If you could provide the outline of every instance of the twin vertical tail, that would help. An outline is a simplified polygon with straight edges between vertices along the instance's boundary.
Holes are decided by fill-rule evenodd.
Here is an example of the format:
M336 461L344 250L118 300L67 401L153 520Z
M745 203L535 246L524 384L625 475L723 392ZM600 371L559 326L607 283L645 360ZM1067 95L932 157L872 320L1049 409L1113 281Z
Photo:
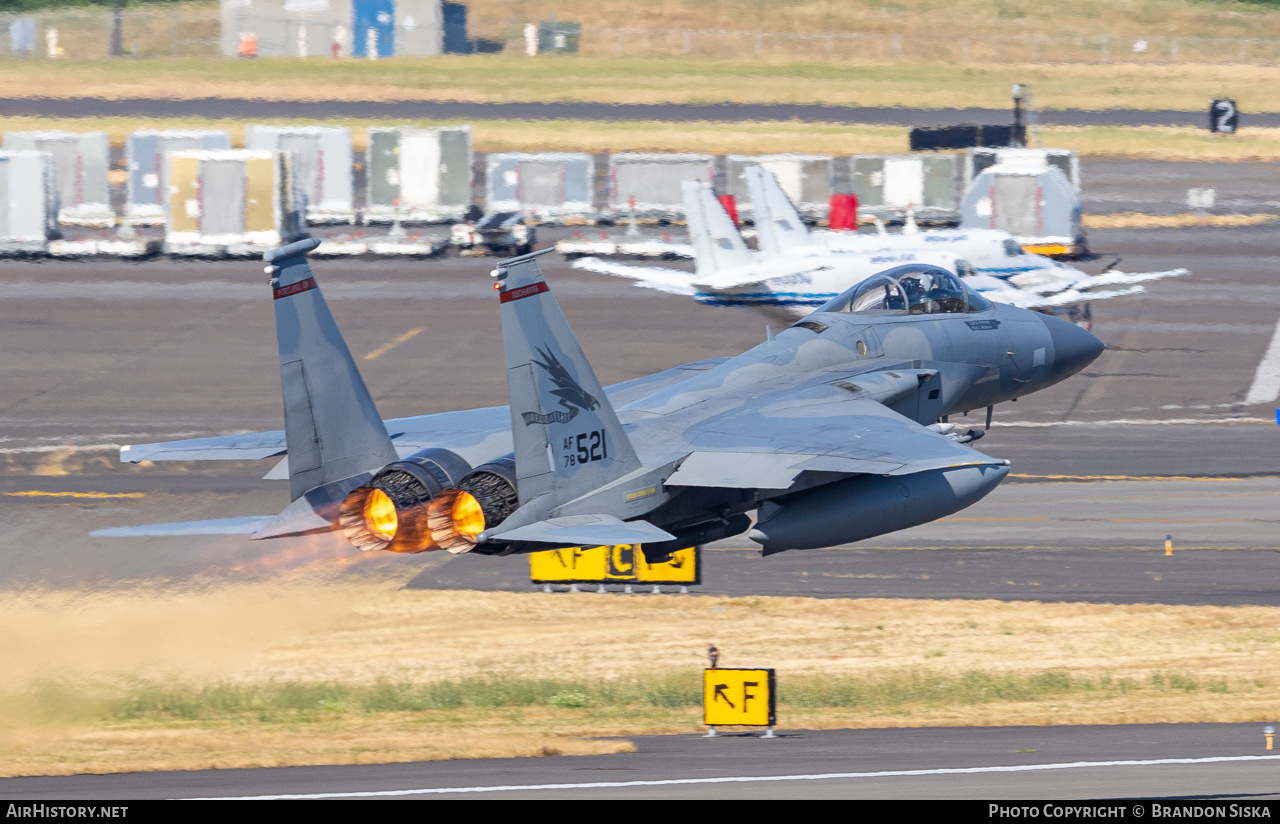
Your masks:
M295 501L311 490L377 470L398 457L382 420L318 286L306 256L321 241L306 239L269 251L264 257L271 280L280 362L291 499Z
M810 242L809 233L796 209L784 193L775 176L767 169L761 166L747 166L745 173L752 205L760 252L767 255L781 254Z
M518 492L521 506L542 496L550 506L563 503L595 490L639 468L641 463L538 265L535 253L502 262L494 272L501 309Z
M694 246L697 275L704 278L722 270L750 265L753 261L753 253L746 245L732 220L709 186L701 181L683 181L682 192L688 223L689 234Z

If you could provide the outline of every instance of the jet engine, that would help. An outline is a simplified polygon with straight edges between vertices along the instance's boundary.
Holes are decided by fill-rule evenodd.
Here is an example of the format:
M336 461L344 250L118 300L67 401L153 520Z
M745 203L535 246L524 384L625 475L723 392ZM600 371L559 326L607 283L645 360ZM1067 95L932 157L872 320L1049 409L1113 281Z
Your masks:
M758 522L749 534L750 538L762 544L766 555L790 549L820 548L858 541L933 521L970 506L995 488L1010 470L1007 464L987 464L930 470L899 476L860 475L766 503L760 507Z
M430 502L426 509L427 528L433 545L456 554L468 552L477 545L480 533L501 523L520 506L517 491L514 456L508 455L477 467L460 480L453 488L444 490Z
M365 485L350 492L342 502L339 513L339 523L346 538L359 549L413 553L442 548L432 541L428 521L428 504L442 492L467 476L471 466L455 453L443 449L429 448L387 465Z

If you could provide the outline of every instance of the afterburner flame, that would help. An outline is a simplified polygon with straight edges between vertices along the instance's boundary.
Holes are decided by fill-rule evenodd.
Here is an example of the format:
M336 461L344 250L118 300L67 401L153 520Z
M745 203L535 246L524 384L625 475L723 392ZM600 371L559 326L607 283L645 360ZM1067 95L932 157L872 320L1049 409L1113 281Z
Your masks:
M470 493L463 491L458 494L451 511L454 527L461 536L470 540L474 543L485 528L485 518L484 513L477 499Z
M457 489L450 489L443 492L428 505L427 521L431 539L438 546L452 553L457 554L468 552L478 543L478 536L485 528L484 514L479 502L471 493Z
M384 491L374 488L367 497L364 505L363 512L366 528L380 537L390 540L394 538L398 527L398 518L394 504Z
M355 488L345 499L340 506L339 523L343 533L350 543L363 551L382 550L413 553L436 549L425 529L426 506L421 504L407 506L397 505L396 490L388 490L373 486Z

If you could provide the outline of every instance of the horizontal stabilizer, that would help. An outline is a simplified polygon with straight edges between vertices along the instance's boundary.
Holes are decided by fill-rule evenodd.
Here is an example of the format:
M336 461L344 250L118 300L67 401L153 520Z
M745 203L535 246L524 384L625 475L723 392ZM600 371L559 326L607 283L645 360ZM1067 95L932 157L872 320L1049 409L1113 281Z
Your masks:
M160 443L128 445L122 446L120 452L120 462L131 463L160 460L171 461L198 460L255 460L284 454L286 450L285 433L281 430L264 432L190 439Z
M505 541L525 541L574 546L589 546L650 543L672 540L676 537L645 521L622 521L616 517L605 515L577 515L548 519L516 528L507 532L487 536L491 539Z
M266 515L183 522L161 523L137 526L108 528L97 530L90 533L93 537L148 537L214 535L246 535L254 533L273 520L274 516Z

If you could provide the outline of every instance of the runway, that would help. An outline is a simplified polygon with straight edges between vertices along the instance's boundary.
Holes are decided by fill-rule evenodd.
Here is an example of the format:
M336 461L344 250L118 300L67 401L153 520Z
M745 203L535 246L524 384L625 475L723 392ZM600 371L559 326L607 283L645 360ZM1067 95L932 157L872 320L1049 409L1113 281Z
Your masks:
M24 97L0 99L0 116L28 116L70 118L119 117L291 118L444 119L714 122L782 121L909 126L932 126L971 123L1010 123L1010 109L958 108L853 107L803 104L673 104L621 104L582 102L515 102L302 100L284 101L228 98L131 98L127 99ZM1100 109L1038 109L1041 125L1086 126L1205 126L1208 113L1166 110ZM1280 112L1241 113L1241 125L1280 127Z
M949 520L868 543L878 546L943 548L908 563L897 578L839 578L827 564L848 564L882 576L895 561L870 548L854 565L848 550L777 555L763 569L787 572L768 585L747 566L723 579L721 591L798 594L820 578L819 594L1046 598L1191 603L1273 603L1276 475L1280 475L1280 432L1272 404L1244 404L1278 321L1272 229L1095 230L1094 248L1120 256L1128 272L1188 266L1191 277L1149 285L1147 294L1094 305L1094 329L1110 349L1080 377L996 410L995 426L977 447L1013 464L1013 477L985 501ZM251 542L225 537L126 540L86 537L93 529L151 522L269 514L288 503L284 484L261 480L274 461L134 466L117 463L117 445L279 427L281 415L273 322L260 267L250 262L9 262L0 264L0 380L7 389L0 408L0 509L13 528L0 532L0 586L109 584L186 578L291 552L295 542ZM497 318L483 258L424 261L317 260L315 270L384 417L506 403ZM543 259L551 282L602 381L621 381L697 358L735 354L764 339L766 322L746 312L712 308L577 270L552 255ZM1182 553L1161 587L1153 579L1167 533ZM350 567L358 571L390 563L432 569L429 558L378 557ZM316 543L321 558L345 558L351 549L336 539ZM988 568L971 553L962 573L948 553L992 552ZM1122 480L1180 476L1232 482ZM1014 565L1001 581L1001 563Z
M1226 804L1279 796L1280 754L1265 752L1260 724L1157 725L885 729L783 732L773 740L738 734L708 739L696 736L636 736L634 754L438 762L0 779L0 796L15 801L46 799L247 798L505 798L542 799L743 798L1199 799Z

